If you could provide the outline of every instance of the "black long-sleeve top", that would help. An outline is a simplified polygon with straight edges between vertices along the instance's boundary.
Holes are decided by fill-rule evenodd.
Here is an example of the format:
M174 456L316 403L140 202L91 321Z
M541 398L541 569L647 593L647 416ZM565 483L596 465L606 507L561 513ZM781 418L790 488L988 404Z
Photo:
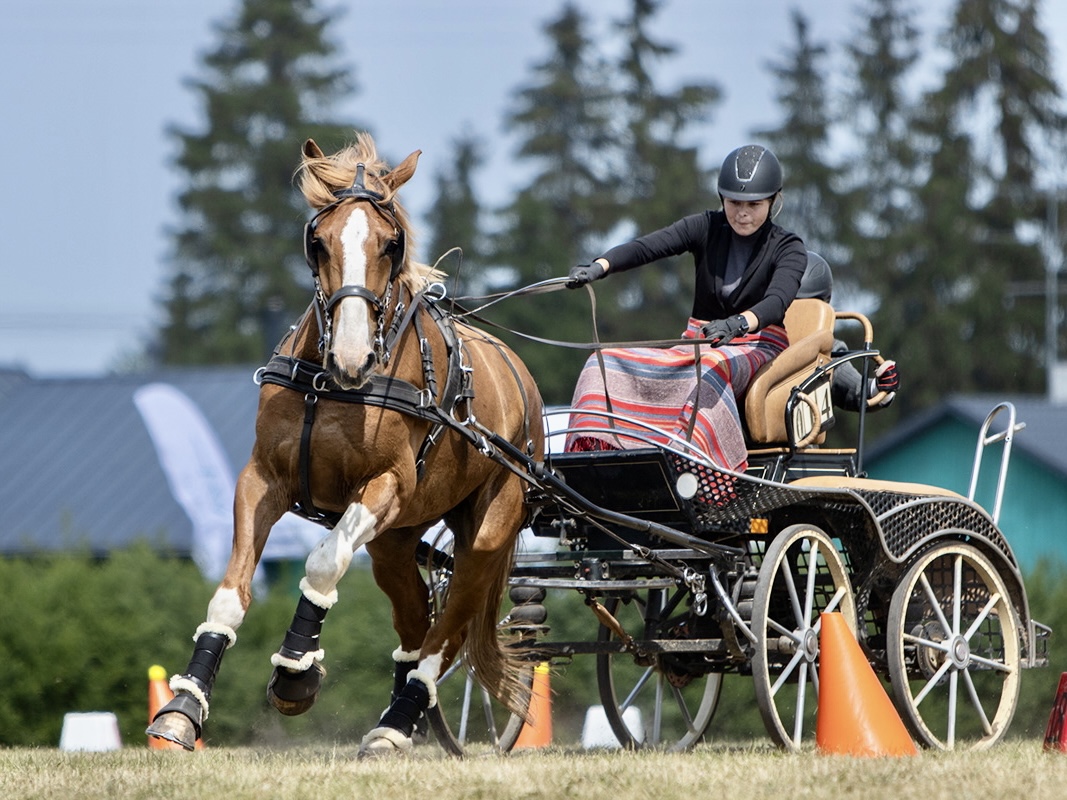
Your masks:
M795 297L807 263L806 249L800 237L769 220L751 237L755 242L748 264L737 287L724 302L720 297L733 232L723 211L708 210L681 219L666 227L610 249L600 257L608 261L611 273L625 271L665 257L691 252L695 258L696 280L692 316L701 320L723 319L746 310L752 311L759 320L759 327L782 323L786 309Z

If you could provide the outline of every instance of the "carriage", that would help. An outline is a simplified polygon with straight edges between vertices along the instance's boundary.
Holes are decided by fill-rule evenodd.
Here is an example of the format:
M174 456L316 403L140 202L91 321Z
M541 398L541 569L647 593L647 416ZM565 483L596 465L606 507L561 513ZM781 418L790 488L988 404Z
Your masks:
M821 300L795 300L785 320L792 345L758 375L747 397L745 411L750 464L743 475L722 471L682 440L662 444L660 430L632 450L549 453L535 483L533 533L556 546L519 555L510 580L513 607L501 627L518 633L531 661L568 661L579 654L595 656L598 694L608 723L621 746L685 749L699 741L712 725L725 674L751 675L760 715L774 744L794 751L813 741L818 701L821 613L841 612L874 670L891 684L893 699L909 732L923 746L941 749L988 747L1005 735L1017 704L1021 669L1047 665L1048 628L1031 618L1020 569L997 523L1014 434L1023 427L1009 402L992 408L979 433L968 497L934 486L868 479L862 471L863 415L856 447L835 449L824 444L836 417L828 391L833 369L846 361L878 361L870 323L863 314L836 312ZM468 741L487 741L503 751L514 746L523 720L499 713L457 664L450 676L458 685L430 715L438 740L457 755ZM596 614L596 635L587 641L553 641L548 590L579 591ZM1001 447L993 513L974 501L988 445ZM828 351L835 321L858 321L864 332L862 347L835 358ZM431 586L447 580L447 555L428 547L423 552ZM550 412L566 420L572 409ZM550 430L579 432L549 423Z
M538 664L595 656L599 693L608 722L622 745L685 749L711 726L725 674L750 675L767 732L784 749L799 749L811 738L818 698L821 619L825 613L840 614L874 669L889 680L903 719L918 742L933 748L986 747L1003 737L1016 707L1022 668L1046 665L1048 629L1032 620L1020 571L997 520L1016 422L1011 405L994 408L980 433L969 497L935 487L869 480L863 472L863 409L857 447L836 449L825 444L834 418L829 381L842 363L878 360L870 324L861 314L837 314L821 300L797 300L786 313L790 346L758 372L746 395L744 415L750 457L745 473L720 469L687 441L607 415L637 446L616 451L545 453L541 400L532 376L506 345L456 312L431 267L415 264L407 247L409 219L394 195L415 173L418 151L390 170L366 136L330 157L308 140L300 169L301 187L315 213L305 229L305 255L316 285L311 305L257 375L262 386L253 453L238 479L234 505L234 541L229 566L197 630L190 665L169 683L176 696L154 716L147 733L193 750L207 719L216 675L252 600L251 578L272 525L289 509L323 524L329 532L310 554L294 618L275 656L267 697L282 714L302 714L313 706L326 674L320 633L355 549L367 547L377 584L389 596L399 646L394 652L394 688L388 708L360 745L362 756L391 755L412 748L426 716L446 750L460 755L476 740L506 752L518 738ZM576 590L595 614L596 633L579 642L553 639L547 592ZM998 442L1003 450L992 515L974 500L985 446ZM830 353L838 320L860 322L864 344L841 357ZM515 544L525 523L547 547L516 555ZM452 534L450 545L429 543L425 535L443 518ZM561 279L538 286L537 291L564 289ZM500 619L505 594L514 606Z

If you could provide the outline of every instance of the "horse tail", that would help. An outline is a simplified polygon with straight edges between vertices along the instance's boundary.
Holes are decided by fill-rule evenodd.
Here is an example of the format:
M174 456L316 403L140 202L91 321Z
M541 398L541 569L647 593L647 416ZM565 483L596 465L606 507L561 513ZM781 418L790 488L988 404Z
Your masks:
M496 699L513 713L525 718L528 713L531 699L531 686L520 678L530 663L523 655L523 648L517 646L518 637L507 635L499 626L499 612L514 560L514 547L495 561L484 602L471 620L463 649L463 658L479 681Z

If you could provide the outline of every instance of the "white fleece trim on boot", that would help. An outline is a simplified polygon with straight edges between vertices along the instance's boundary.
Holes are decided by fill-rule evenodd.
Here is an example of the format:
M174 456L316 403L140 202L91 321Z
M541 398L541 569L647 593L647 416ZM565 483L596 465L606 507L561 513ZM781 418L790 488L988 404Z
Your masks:
M379 740L385 740L392 744L395 748L403 753L407 753L411 751L413 746L413 739L404 735L402 732L391 727L375 727L362 738L360 752L366 752L371 748L367 747L372 743Z
M181 691L191 694L197 701L201 707L202 711L202 722L207 720L209 716L209 703L207 697L198 685L192 680L180 675L175 675L171 677L169 684L171 691L176 694Z
M408 681L414 679L420 681L427 687L429 698L428 708L432 708L436 706L437 702L437 697L436 682L424 673L412 669L407 676Z
M406 651L399 647L392 652L392 658L396 663L418 662L422 650Z
M310 602L321 609L328 610L338 601L338 594L336 588L328 594L323 594L314 589L306 577L300 580L299 587L301 592Z
M193 639L194 642L198 640L201 635L205 633L218 634L226 636L228 640L227 650L237 642L237 635L234 629L226 625L219 623L203 622L196 630Z
M323 661L324 657L324 649L319 649L321 650L304 653L300 659L294 659L283 656L277 652L272 655L270 660L272 665L276 667L282 667L295 672L303 672L311 668L313 663Z

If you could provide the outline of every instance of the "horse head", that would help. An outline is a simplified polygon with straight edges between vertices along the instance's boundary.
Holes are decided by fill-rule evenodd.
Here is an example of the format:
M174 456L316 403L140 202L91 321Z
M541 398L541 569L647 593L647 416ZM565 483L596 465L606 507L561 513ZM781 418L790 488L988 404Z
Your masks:
M396 193L415 173L420 151L415 151L391 171L377 155L372 138L365 134L358 137L355 144L327 157L312 139L305 142L300 172L300 188L316 212L305 228L305 255L315 280L324 369L342 389L357 388L365 384L374 370L388 359L384 333L388 319L395 311L399 293L394 290L398 282L418 275L409 260L410 227L406 213L395 199Z

